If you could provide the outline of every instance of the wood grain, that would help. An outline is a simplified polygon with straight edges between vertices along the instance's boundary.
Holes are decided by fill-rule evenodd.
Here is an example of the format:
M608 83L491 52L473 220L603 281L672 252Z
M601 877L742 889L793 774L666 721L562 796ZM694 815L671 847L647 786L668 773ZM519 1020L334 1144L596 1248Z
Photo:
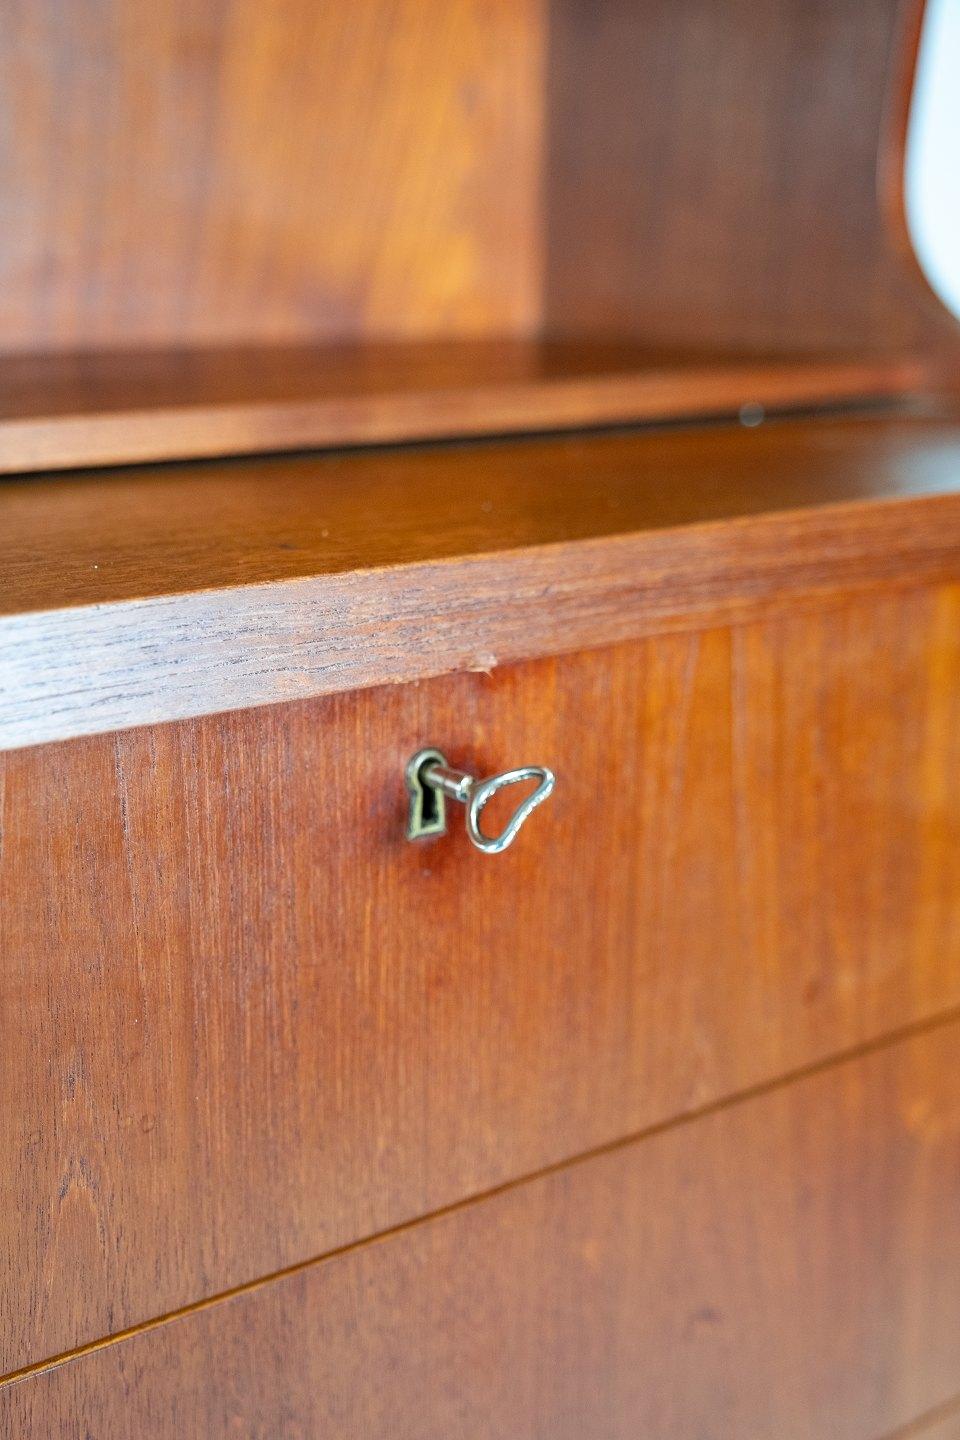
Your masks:
M871 419L710 428L379 454L254 461L4 483L0 497L0 746L13 746L498 664L668 630L746 618L776 607L804 605L821 594L881 583L914 584L960 575L960 433L954 420Z
M954 1395L960 1370L960 1027L954 1025L541 1179L0 1389L0 1415L10 1434L174 1435L389 1435L400 1440L458 1440L660 1436L688 1440L778 1436L796 1440L873 1440Z
M360 0L353 5L11 0L0 22L0 471L189 457L189 465L5 482L0 489L0 749L0 801L0 1434L313 1435L835 1440L953 1431L960 1363L960 436L956 413L839 419L210 464L224 454L736 413L899 398L955 352L957 332L904 257L895 193L916 18L889 0L656 0ZM553 765L559 786L506 857L484 861L459 833L417 848L403 841L403 763L427 741L479 774L529 760Z
M2 757L3 853L0 875L0 1109L7 1159L0 1173L0 1374L334 1248L950 1009L960 993L960 588L865 599L726 630L678 635L518 667L12 752ZM461 831L418 847L405 842L402 770L409 755L428 742L480 775L519 763L550 763L558 775L556 794L497 861L476 854Z
M631 0L560 0L551 9L548 73L544 328L550 334L633 334L654 345L779 348L791 354L812 347L920 346L956 354L960 331L918 273L902 224L903 197L889 183L901 167L906 93L904 58L915 61L913 5L896 0L753 0L681 0L640 5Z
M140 3L106 0L66 7L57 0L6 0L0 26L0 350L61 350L311 341L333 338L525 334L536 325L539 311L543 35L541 0L359 0L347 7L303 0Z
M960 1397L940 1407L917 1420L901 1428L889 1436L886 1440L957 1440L960 1435Z
M56 352L492 336L615 336L652 347L807 352L813 347L873 352L956 340L956 331L904 255L902 213L889 199L902 152L905 74L914 26L900 24L898 0L769 0L762 15L747 0L719 9L705 0L638 6L627 0L362 0L350 10L287 0L278 8L231 0L201 10L181 0L159 7L104 0L65 13L57 0L9 0L0 30L0 351ZM290 444L305 443L303 416L233 415L234 442L286 427ZM124 444L143 446L143 429L130 424ZM875 180L880 161L888 178L880 204ZM35 435L53 464L54 437Z
M651 353L635 345L516 341L212 350L0 356L0 473L359 444L582 427L674 417L735 415L745 406L781 411L899 397L928 389L933 377L923 363L905 358L767 360L756 358Z

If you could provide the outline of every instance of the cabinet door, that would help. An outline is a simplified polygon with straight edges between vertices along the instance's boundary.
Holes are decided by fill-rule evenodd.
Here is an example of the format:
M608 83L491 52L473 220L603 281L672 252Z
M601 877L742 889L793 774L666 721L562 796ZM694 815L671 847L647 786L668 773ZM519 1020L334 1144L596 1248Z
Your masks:
M946 590L879 596L732 628L673 635L511 667L38 747L2 756L3 806L0 1098L6 1158L0 1174L0 1374L22 1367L489 1190L940 1013L960 1002L960 634L956 593ZM405 762L427 743L479 776L526 762L553 767L557 789L500 857L476 852L451 805L450 833L427 843L405 840Z
M263 1437L343 1436L358 1440L633 1440L882 1440L960 1392L960 1023L955 1022L834 1066L349 1251L0 1389L0 1434L14 1436Z

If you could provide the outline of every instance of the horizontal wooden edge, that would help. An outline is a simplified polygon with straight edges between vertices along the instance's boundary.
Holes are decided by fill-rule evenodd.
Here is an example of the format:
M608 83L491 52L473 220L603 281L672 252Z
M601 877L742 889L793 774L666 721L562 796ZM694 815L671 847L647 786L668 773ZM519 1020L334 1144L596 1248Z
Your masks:
M202 398L145 409L80 410L22 418L0 415L0 474L335 447L554 430L737 413L746 405L781 411L891 400L924 391L932 378L925 362L909 358L839 362L727 362L701 367L569 376L447 389L432 387L403 391L319 395L309 399L203 405Z
M0 617L0 750L386 684L409 682L458 671L490 671L499 664L593 647L672 630L736 623L785 604L884 583L917 584L960 578L960 494L844 504L392 567Z

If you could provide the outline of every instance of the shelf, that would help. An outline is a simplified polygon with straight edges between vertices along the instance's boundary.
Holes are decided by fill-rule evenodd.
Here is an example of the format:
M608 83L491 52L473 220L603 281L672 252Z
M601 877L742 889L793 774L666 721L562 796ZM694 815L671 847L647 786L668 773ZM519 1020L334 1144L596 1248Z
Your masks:
M0 748L466 670L668 630L726 623L840 589L960 578L960 417L772 421L753 429L732 425L308 457L277 457L5 481L0 491Z
M498 341L299 347L0 356L0 473L247 454L529 431L547 431L676 418L736 414L744 405L786 411L897 397L924 388L922 365L908 358L682 356L652 353L633 345L568 342Z

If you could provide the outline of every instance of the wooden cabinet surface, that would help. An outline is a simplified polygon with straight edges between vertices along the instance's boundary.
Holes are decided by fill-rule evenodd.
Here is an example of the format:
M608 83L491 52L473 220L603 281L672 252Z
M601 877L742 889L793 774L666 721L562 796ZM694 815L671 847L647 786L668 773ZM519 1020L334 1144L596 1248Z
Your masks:
M0 1294L4 1374L313 1257L818 1062L960 1004L960 589L945 586L856 599L737 627L659 637L541 662L26 749L3 756L2 1001L9 1036L0 1056L0 1102L8 1144L2 1184ZM456 813L446 838L416 843L405 840L404 762L428 742L478 774L533 761L555 768L558 788L503 857L472 850Z
M0 1389L0 1418L10 1434L288 1436L390 1436L402 1440L571 1440L668 1435L680 1440L789 1436L791 1440L878 1440L953 1397L960 1360L960 1066L960 1023L954 1021L651 1136L392 1234Z
M287 0L5 2L0 28L0 1439L628 1440L960 1440L960 431L958 331L911 259L903 197L911 85L922 31L921 0ZM425 745L477 778L526 765L551 767L556 788L501 856L472 848L455 795L443 838L407 840L405 767Z

